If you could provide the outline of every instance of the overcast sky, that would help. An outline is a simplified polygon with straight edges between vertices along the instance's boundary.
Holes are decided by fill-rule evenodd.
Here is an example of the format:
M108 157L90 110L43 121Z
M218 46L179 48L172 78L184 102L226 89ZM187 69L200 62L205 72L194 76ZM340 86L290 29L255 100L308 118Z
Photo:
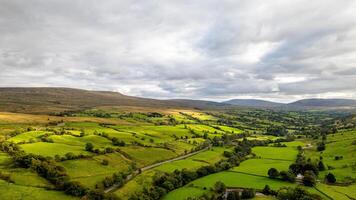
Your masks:
M187 0L168 1L130 0L121 1L115 0L0 0L0 87L17 86L56 86L88 89L117 91L129 95L158 98L185 98L219 100L235 98L259 98L286 102L302 98L316 97L329 98L356 98L356 0L350 0L228 0L203 0L199 1Z

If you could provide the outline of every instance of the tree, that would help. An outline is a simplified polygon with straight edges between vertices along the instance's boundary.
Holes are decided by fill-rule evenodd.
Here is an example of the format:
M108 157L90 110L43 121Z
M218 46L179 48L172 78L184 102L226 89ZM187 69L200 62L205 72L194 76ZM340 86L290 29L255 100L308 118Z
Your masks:
M109 163L110 162L106 159L103 159L101 163L103 165L107 166Z
M325 177L327 182L330 183L335 183L336 182L336 178L335 177L332 173L328 173Z
M85 148L86 151L92 152L94 148L94 145L91 143L86 143Z
M282 171L281 170L280 175L282 179L282 180L290 182L295 182L295 176L292 172Z
M278 177L279 175L279 174L278 170L274 168L270 168L268 171L268 176L273 179Z
M270 185L265 185L265 186L262 191L263 194L267 195L271 194L271 190L269 186Z
M316 183L316 177L313 171L307 170L308 171L305 171L304 175L303 180L302 180L304 185L306 186L310 186L311 187L315 185Z
M325 149L325 143L321 142L319 144L318 142L317 149L319 151L324 151Z
M226 188L225 184L223 182L219 181L215 183L214 188L215 191L220 194L224 192Z
M321 161L319 161L318 164L318 170L320 171L324 171L325 170L325 166L323 162Z

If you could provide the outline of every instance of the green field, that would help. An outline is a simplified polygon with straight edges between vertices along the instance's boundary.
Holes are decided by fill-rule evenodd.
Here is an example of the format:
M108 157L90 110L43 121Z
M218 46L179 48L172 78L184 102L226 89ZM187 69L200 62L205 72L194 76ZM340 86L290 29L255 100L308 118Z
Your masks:
M336 177L338 182L348 182L353 179L356 179L356 172L355 168L356 164L356 145L352 145L353 142L356 141L356 131L346 131L348 132L343 132L335 134L328 135L327 140L326 149L321 152L316 151L315 146L315 142L312 149L308 149L306 152L307 157L311 158L314 160L319 160L319 157L322 156L324 164L327 166L333 167L335 169L325 170L320 173L319 177L323 178L329 172L333 173ZM339 160L335 160L335 156L342 156L343 158Z
M73 200L78 199L80 198L75 198L64 194L64 193L56 191L52 191L41 188L33 187L22 186L22 185L9 184L4 181L0 180L0 191L1 199L6 199L13 200L17 199L30 200L36 199L41 200L49 200L47 199L56 200Z
M84 146L74 146L58 143L54 143L36 142L38 143L33 143L20 145L23 150L27 153L31 153L44 156L48 156L53 157L56 155L64 156L65 154L70 152L75 154L76 155L82 154L84 155L88 155L92 154L86 151L85 152Z

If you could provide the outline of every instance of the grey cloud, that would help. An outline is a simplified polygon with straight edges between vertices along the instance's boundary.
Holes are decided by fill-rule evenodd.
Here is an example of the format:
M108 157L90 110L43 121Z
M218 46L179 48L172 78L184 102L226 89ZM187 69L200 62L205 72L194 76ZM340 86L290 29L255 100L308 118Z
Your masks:
M202 2L184 1L106 1L84 0L75 1L63 0L35 1L15 0L0 2L0 86L62 86L89 89L120 91L127 94L159 98L187 98L220 99L247 96L274 99L283 99L336 94L340 97L356 97L356 91L352 86L356 84L355 69L356 59L356 3L352 0L320 0L316 1L298 0L288 1L280 0L269 2L262 0L217 1L211 0Z

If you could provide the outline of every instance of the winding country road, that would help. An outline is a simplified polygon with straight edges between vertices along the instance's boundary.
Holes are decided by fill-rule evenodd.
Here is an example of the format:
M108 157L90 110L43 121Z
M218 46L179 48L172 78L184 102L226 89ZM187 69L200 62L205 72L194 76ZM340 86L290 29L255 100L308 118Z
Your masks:
M202 152L209 150L211 146L207 147L198 151L194 152L184 155L178 157L163 161L150 165L144 167L136 170L132 173L127 176L125 182L126 183L132 179L137 175L143 172L159 166L164 164L180 160L190 157ZM117 189L120 185L119 184L115 184L105 190L104 189L104 193L108 193Z

